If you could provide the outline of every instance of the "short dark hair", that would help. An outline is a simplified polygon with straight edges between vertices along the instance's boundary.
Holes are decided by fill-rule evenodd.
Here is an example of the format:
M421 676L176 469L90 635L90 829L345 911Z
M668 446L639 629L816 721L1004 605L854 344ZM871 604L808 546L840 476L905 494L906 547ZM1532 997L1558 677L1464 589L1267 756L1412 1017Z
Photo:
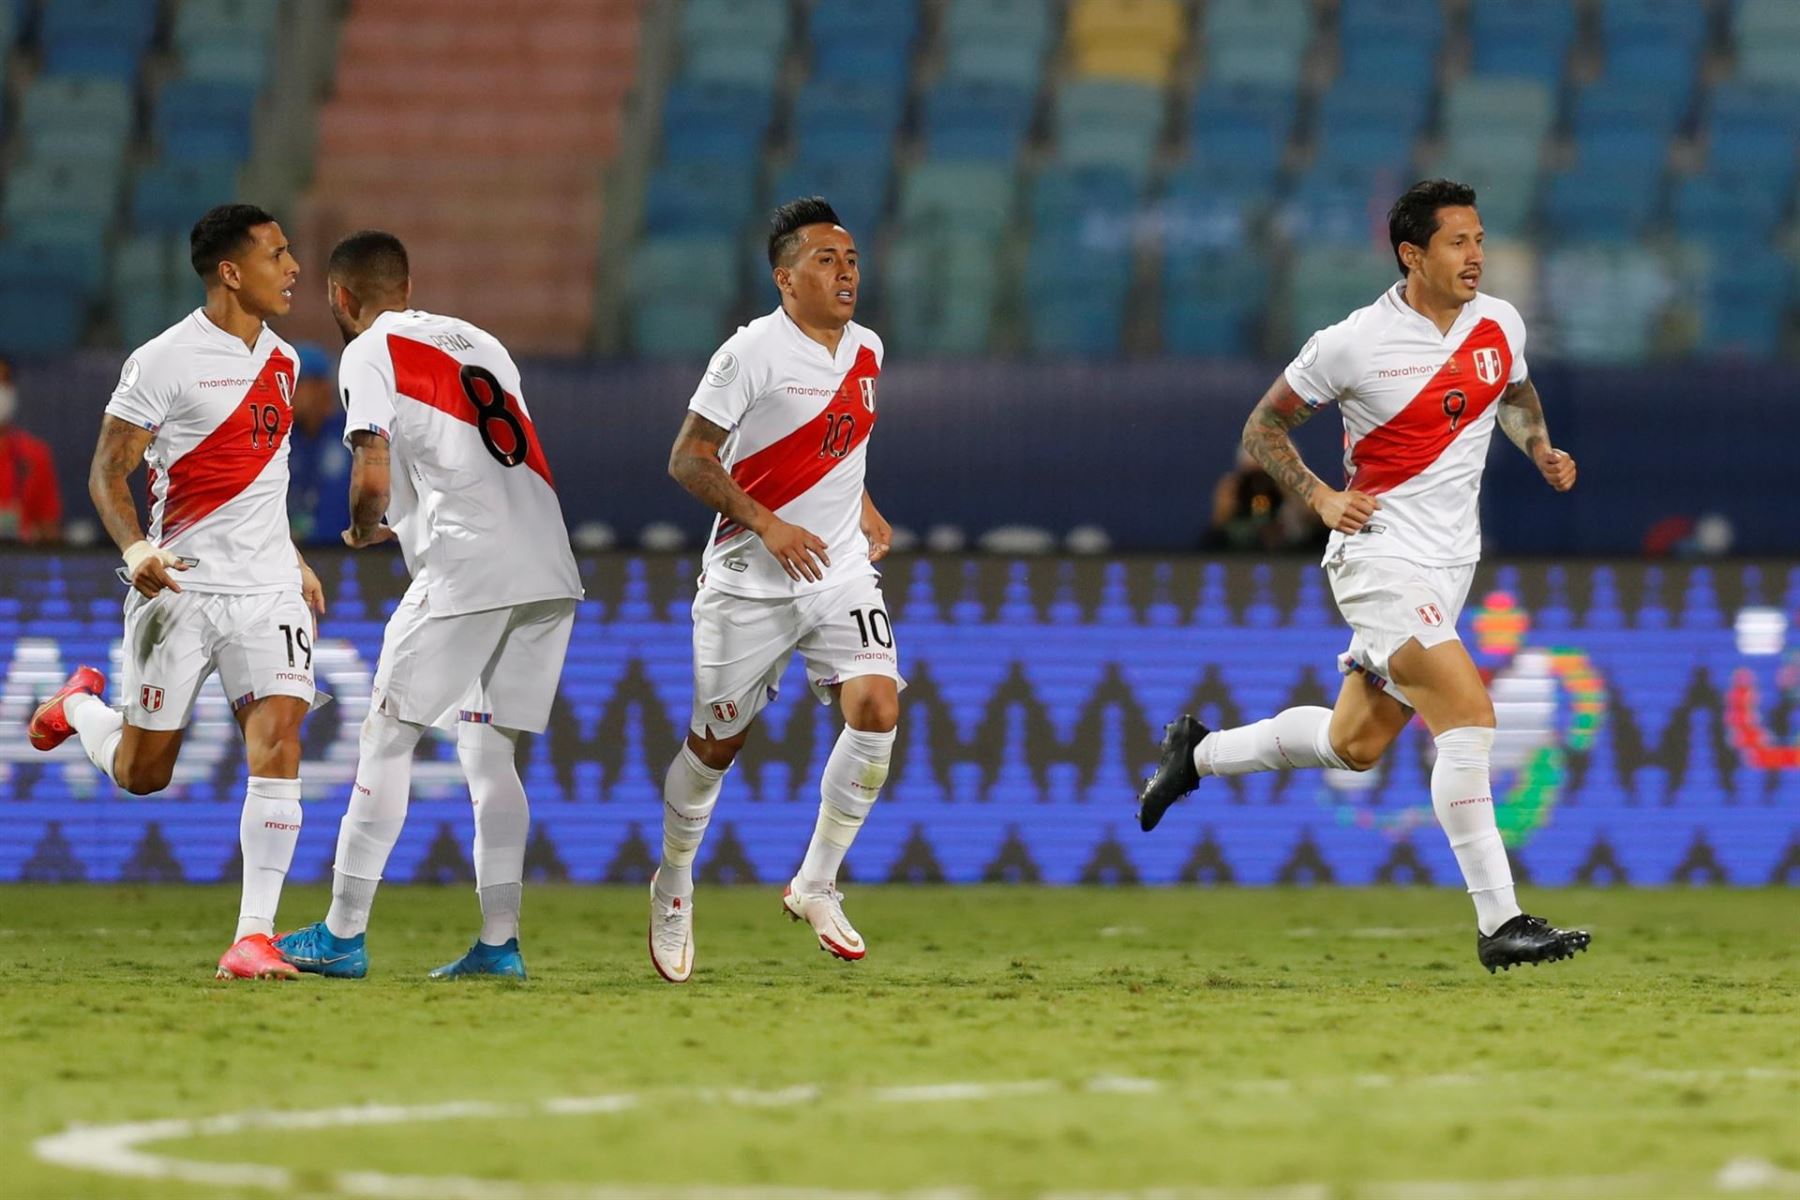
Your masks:
M211 280L221 263L230 259L244 248L251 239L251 230L260 225L273 223L276 218L258 206L238 202L214 207L202 216L190 231L190 260L194 270L204 280Z
M1418 181L1398 199L1390 210L1388 219L1390 238L1397 265L1402 276L1407 274L1407 267L1399 254L1402 243L1409 243L1424 249L1441 226L1437 212L1444 207L1476 207L1476 191L1468 185L1445 179Z
M808 225L824 223L839 225L843 224L832 206L822 197L816 195L796 199L776 208L771 215L767 254L772 268L791 260L800 245L799 230Z
M342 238L332 250L327 263L327 276L344 284L362 300L375 295L397 294L403 292L410 277L409 259L403 243L393 234L377 230L362 230Z

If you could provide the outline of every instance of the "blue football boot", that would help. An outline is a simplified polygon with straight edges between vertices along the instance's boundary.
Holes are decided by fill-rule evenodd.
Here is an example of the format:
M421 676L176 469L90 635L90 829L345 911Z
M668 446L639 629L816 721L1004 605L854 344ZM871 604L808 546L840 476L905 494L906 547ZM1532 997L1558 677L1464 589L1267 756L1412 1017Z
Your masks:
M428 978L439 980L477 976L496 976L523 980L529 978L520 952L517 938L512 938L497 947L476 941L467 953L459 959L431 971Z
M282 935L274 941L275 948L300 971L335 978L361 979L367 975L368 961L363 933L350 938L339 938L332 934L323 922L317 922Z

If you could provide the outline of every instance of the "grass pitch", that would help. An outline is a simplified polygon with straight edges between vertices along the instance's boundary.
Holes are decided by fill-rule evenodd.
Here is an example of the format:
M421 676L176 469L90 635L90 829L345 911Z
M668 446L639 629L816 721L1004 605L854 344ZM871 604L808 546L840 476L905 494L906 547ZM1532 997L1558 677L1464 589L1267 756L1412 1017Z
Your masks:
M1490 977L1476 965L1467 899L1441 890L852 889L846 906L872 947L861 964L833 961L779 914L779 888L710 889L697 897L699 971L683 988L657 979L644 952L645 897L638 889L527 889L525 945L531 982L428 983L423 972L461 952L473 927L474 899L465 893L394 886L376 902L369 980L244 984L209 978L235 912L235 892L220 888L0 887L0 1191L9 1197L375 1196L624 1197L647 1187L817 1189L812 1195L941 1189L986 1196L1139 1192L1264 1200L1800 1195L1800 900L1792 891L1530 892L1532 909L1594 930L1594 949L1572 961ZM71 1126L235 1113L457 1102L489 1105L305 1130L173 1127L138 1151L191 1163L265 1163L290 1169L281 1190L121 1178L40 1162L32 1143ZM322 889L293 889L283 919L296 924L324 912Z

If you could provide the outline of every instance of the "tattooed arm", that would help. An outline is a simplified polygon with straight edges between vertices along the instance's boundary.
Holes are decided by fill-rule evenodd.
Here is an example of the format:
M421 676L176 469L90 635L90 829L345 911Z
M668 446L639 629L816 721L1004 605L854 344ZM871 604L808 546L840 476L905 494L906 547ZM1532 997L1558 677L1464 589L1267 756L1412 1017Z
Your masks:
M776 514L747 494L724 467L719 456L728 431L691 410L686 416L670 454L668 473L689 493L733 523L755 534L793 580L821 580L829 563L825 542L807 529L782 521Z
M343 532L342 539L351 548L360 548L394 538L392 529L382 524L388 505L391 485L389 440L381 434L370 430L356 430L350 436L353 457L350 486L351 527Z
M1577 468L1572 457L1552 446L1538 393L1530 379L1508 386L1502 394L1497 415L1498 424L1507 437L1534 462L1546 480L1558 491L1567 491L1574 485Z
M188 570L188 564L177 556L152 544L146 539L128 479L142 462L154 435L148 430L108 414L103 419L102 430L90 468L89 494L104 528L121 550L133 588L146 597L153 597L163 590L182 591L169 572Z
M1313 411L1282 375L1270 387L1247 420L1242 439L1243 447L1279 484L1309 506L1329 528L1348 534L1356 534L1369 520L1381 503L1363 492L1333 490L1307 468L1291 438L1291 431L1312 417Z

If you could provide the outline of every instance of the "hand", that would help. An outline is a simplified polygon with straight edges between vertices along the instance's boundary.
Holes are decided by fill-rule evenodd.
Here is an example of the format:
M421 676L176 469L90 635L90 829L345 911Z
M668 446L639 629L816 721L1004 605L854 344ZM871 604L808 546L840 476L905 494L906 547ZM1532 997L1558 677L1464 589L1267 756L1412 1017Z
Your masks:
M378 525L370 529L360 529L353 527L344 531L341 536L344 543L355 550L394 539L396 535L390 526Z
M1578 475L1575 460L1565 452L1546 446L1540 446L1534 454L1534 461L1546 481L1558 492L1568 492L1573 486Z
M1315 491L1309 502L1311 507L1329 529L1348 535L1358 534L1382 505L1376 498L1360 491L1351 490L1341 491L1323 487Z
M132 586L138 592L147 598L152 598L165 589L178 594L183 590L170 575L170 571L185 571L191 569L191 563L165 549L155 546L146 539L135 543L124 551L123 556Z
M326 610L325 596L322 584L315 572L302 560L300 564L303 600L316 616L323 616ZM317 628L315 619L315 633Z
M892 540L892 530L890 525L872 504L864 503L861 528L869 543L868 559L872 563L881 561L890 551Z
M799 526L784 522L776 518L759 536L767 549L778 561L791 579L798 581L821 581L830 562L824 541L811 532Z

